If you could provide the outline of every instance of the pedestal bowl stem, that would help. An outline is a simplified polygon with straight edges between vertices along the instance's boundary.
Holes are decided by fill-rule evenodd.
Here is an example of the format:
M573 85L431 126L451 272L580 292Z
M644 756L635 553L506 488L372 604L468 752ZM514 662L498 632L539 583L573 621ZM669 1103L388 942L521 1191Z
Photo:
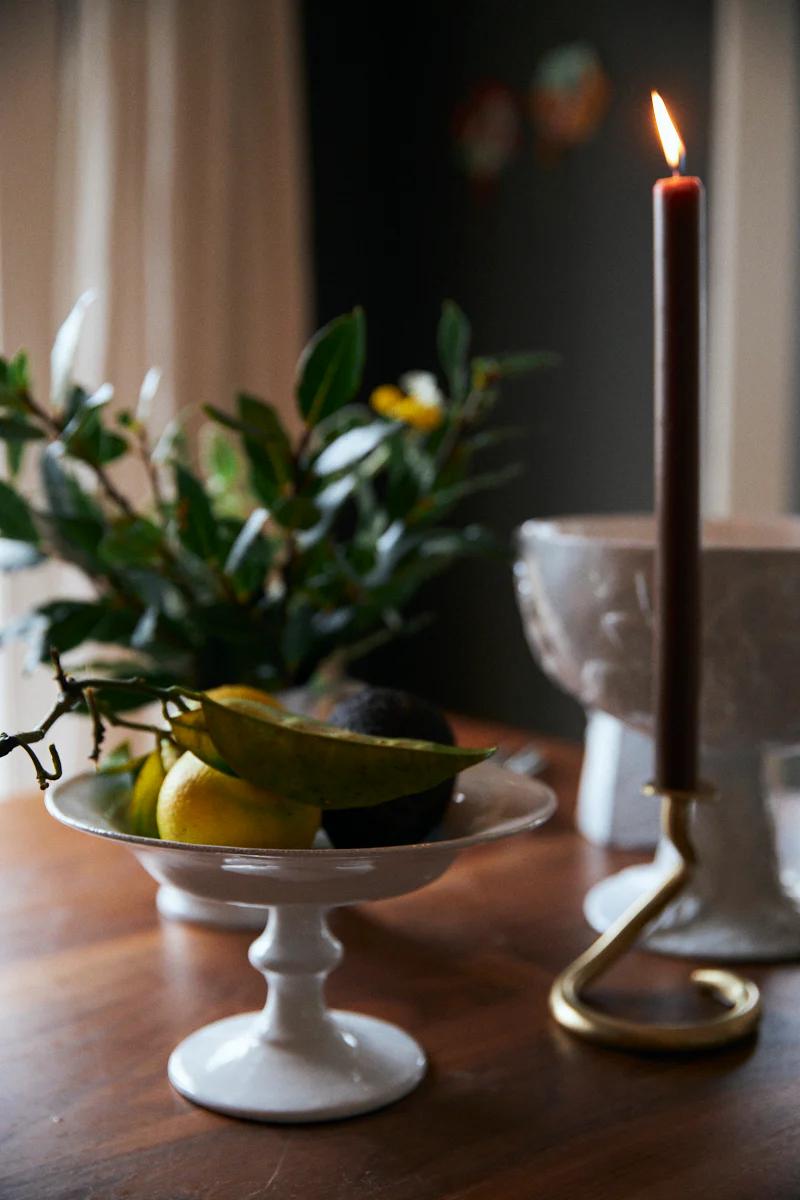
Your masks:
M342 944L331 934L327 924L327 909L316 905L294 904L272 907L264 933L250 945L249 956L250 963L265 976L268 986L266 1006L254 1026L262 1041L275 1045L306 1045L325 1036L334 1036L334 1028L327 1011L324 995L325 982L329 973L339 965L343 956Z

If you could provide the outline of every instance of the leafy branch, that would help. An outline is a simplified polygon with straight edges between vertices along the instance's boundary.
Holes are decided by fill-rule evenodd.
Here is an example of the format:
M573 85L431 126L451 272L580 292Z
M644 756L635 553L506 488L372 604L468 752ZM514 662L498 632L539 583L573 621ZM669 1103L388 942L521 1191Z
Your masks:
M192 460L177 422L153 438L148 418L159 375L148 371L135 410L114 409L109 385L90 393L72 381L73 360L87 301L83 297L55 339L50 405L35 396L25 353L0 361L0 440L6 448L7 477L0 481L0 569L29 569L51 557L69 562L93 585L91 600L49 599L0 631L0 645L14 636L27 641L29 663L46 662L52 646L62 655L90 643L124 648L127 665L109 667L113 677L135 668L137 679L159 689L180 678L199 691L233 679L271 690L306 681L331 662L345 662L365 648L413 630L404 611L425 581L465 556L498 553L490 531L458 522L457 507L467 495L502 485L515 469L485 470L481 455L505 435L491 424L504 381L553 363L542 353L472 358L470 324L454 302L444 304L438 337L441 380L420 371L362 396L366 348L366 320L360 308L335 319L315 335L298 363L295 402L302 429L293 439L274 405L243 392L230 410L207 407L200 466ZM109 721L136 704L129 681L81 701L92 717ZM114 477L116 467L130 460L146 473L144 495L124 490ZM39 484L20 486L25 455L34 456Z

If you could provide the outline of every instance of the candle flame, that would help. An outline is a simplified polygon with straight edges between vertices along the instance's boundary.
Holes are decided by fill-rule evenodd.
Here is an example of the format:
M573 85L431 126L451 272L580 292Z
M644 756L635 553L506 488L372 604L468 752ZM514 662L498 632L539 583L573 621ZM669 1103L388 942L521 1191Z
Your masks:
M654 114L666 160L673 170L678 170L685 153L685 147L678 131L671 118L667 108L658 92L652 90L651 95Z

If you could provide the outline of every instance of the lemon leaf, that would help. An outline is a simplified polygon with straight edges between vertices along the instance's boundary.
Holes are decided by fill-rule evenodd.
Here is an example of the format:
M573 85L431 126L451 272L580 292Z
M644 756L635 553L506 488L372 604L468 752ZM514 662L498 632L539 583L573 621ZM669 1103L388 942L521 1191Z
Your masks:
M204 733L231 769L242 778L297 802L325 808L365 807L426 790L489 757L494 748L465 748L415 740L382 738L356 733L252 702L237 701L235 707L206 698L202 702Z
M224 773L231 775L234 773L220 755L206 728L202 709L198 708L171 718L170 722L173 738L181 750L191 752L209 766Z

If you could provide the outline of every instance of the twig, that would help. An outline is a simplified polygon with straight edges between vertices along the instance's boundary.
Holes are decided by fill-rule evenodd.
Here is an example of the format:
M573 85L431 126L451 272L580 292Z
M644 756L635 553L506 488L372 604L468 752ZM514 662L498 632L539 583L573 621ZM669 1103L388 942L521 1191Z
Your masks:
M162 740L171 741L175 741L168 731L159 726L147 723L134 721L109 712L103 711L103 718L109 724L114 727L128 728L133 730L151 733Z
M40 789L45 790L51 781L62 777L62 765L55 746L48 746L53 769L48 771L31 747L44 740L49 729L63 716L76 710L82 702L87 704L93 727L93 748L90 758L97 761L105 734L105 724L143 730L168 739L168 732L154 725L131 721L104 710L97 700L96 691L133 691L160 702L165 719L170 720L169 704L173 704L181 711L188 711L187 699L202 701L204 693L176 685L162 688L138 678L124 679L110 679L98 677L75 679L64 671L58 652L54 648L50 653L60 694L52 709L37 728L10 735L0 732L0 759L18 748L23 749L33 763Z
M84 693L87 706L92 723L93 737L93 748L89 757L91 761L98 762L105 735L105 729L97 703L94 690L89 686Z

